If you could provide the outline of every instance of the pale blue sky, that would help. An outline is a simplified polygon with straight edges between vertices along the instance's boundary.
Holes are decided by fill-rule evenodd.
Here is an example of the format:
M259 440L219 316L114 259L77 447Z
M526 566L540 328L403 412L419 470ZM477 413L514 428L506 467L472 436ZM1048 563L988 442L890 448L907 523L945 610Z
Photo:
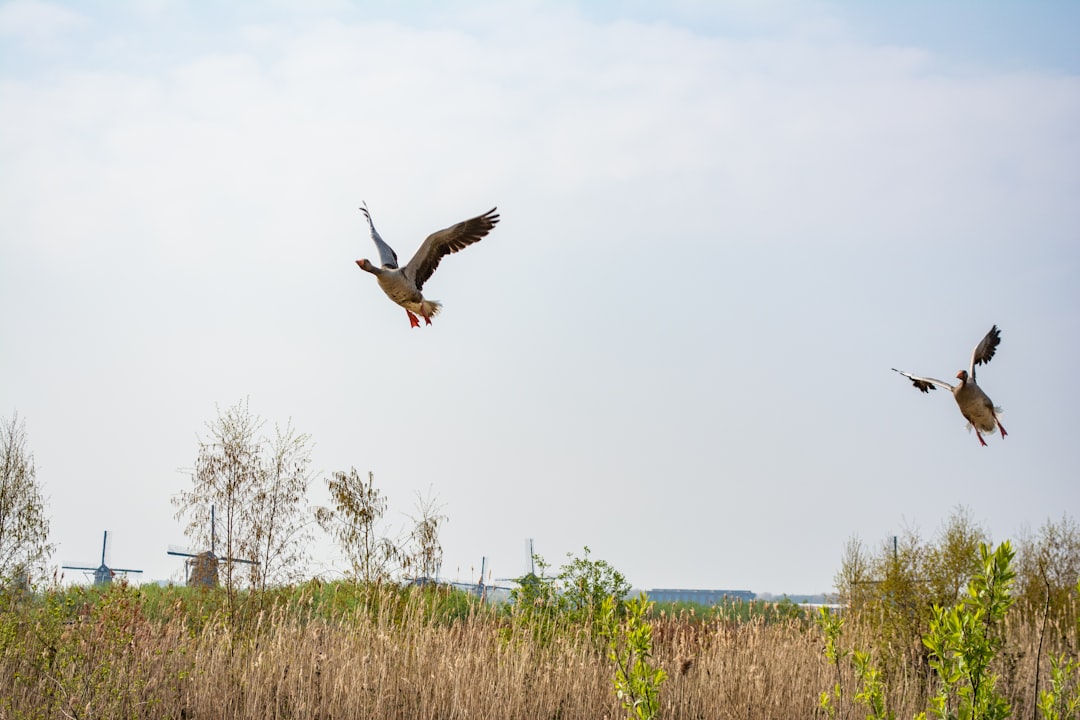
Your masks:
M874 3L413 3L249 3L211 12L202 2L50 3L0 2L0 416L24 416L51 510L57 561L94 559L102 528L114 533L113 562L146 569L145 579L176 577L181 567L164 549L185 542L168 499L187 486L198 435L222 408L249 397L251 411L314 436L313 503L326 502L322 475L352 466L372 472L391 500L391 526L402 527L418 493L434 492L446 506L444 577L473 580L483 555L497 578L521 572L526 537L555 565L586 544L640 587L713 587L799 593L829 591L846 539L855 533L872 545L911 527L930 537L960 503L998 540L1080 507L1076 375L1080 266L1080 54L1067 29L1080 27L1077 3ZM433 326L414 330L353 260L376 255L356 206L366 201L383 236L405 259L429 232L498 205L503 221L485 241L445 260L424 291L446 305ZM993 323L1002 327L1003 345L978 379L1005 413L1009 437L981 448L948 395L922 396L889 367L948 379L965 366L972 347ZM328 546L319 546L319 572L341 566Z

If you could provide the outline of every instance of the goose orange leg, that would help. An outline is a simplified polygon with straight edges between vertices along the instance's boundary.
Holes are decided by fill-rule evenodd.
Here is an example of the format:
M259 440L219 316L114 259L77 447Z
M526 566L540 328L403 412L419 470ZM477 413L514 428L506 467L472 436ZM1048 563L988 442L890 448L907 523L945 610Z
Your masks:
M1007 435L1008 434L1003 426L1000 422L1000 421L995 418L995 420L1000 431L1001 437L1004 439Z
M410 326L414 328L419 326L419 321L417 317L410 311L406 308L406 312L410 322ZM430 320L428 320L428 324L430 324Z

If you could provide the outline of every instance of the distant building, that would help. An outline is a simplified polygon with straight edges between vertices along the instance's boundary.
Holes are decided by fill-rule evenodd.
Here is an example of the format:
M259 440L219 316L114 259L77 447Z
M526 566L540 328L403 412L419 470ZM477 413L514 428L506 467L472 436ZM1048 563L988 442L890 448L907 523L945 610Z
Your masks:
M649 600L661 603L670 603L685 602L708 606L719 604L728 601L749 601L754 600L756 596L754 592L746 590L700 589L678 589L662 588L660 589L651 589L646 591Z

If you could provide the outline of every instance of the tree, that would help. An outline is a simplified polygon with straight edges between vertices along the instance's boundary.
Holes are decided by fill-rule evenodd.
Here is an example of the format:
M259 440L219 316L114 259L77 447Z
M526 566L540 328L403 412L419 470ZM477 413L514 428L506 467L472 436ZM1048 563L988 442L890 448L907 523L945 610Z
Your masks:
M8 420L0 420L0 580L31 584L46 578L45 564L55 549L48 541L49 521L45 514L45 506L40 487L37 482L33 456L27 447L27 436L24 422L15 414Z
M841 568L834 579L837 591L843 604L849 607L859 607L866 603L873 592L872 587L875 583L873 566L874 560L870 557L861 540L857 536L853 536L847 541L841 563Z
M294 576L306 558L306 493L310 478L309 435L295 432L290 423L271 440L259 435L265 421L251 413L246 400L218 414L218 419L208 426L211 438L200 441L195 467L191 474L192 488L174 499L178 519L187 518L185 533L193 542L208 548L211 544L211 507L216 517L216 547L231 608L241 572L247 570L247 578L253 588L262 590L269 582L288 579ZM256 561L251 565L228 562L228 558Z
M843 601L851 608L853 614L873 618L879 649L887 668L898 662L925 666L926 650L921 639L928 630L934 605L946 607L954 605L962 595L964 589L981 568L979 552L980 544L988 541L985 531L973 522L967 509L959 506L942 527L934 544L923 540L915 530L909 530L903 535L882 544L876 555L869 557L856 537L849 540L837 579L837 588Z
M439 537L440 526L447 521L448 517L441 512L442 506L438 504L437 499L429 495L424 497L417 495L417 516L409 516L414 525L410 533L403 563L404 569L424 578L437 578L442 563L443 553Z
M310 436L296 431L289 422L284 430L276 426L274 440L265 442L265 459L260 469L260 478L249 508L249 520L251 528L251 541L258 564L254 569L256 586L261 590L271 583L287 583L299 579L309 559L308 549L311 539L308 510L307 492L310 481Z
M592 621L597 618L606 599L610 597L615 598L617 608L621 609L623 601L629 593L631 587L625 576L606 561L590 559L590 547L584 546L582 557L576 557L571 553L567 553L568 563L562 567L559 578L564 600L570 613L575 617Z
M375 486L373 473L369 471L367 483L360 477L355 468L351 468L349 473L338 471L326 480L333 507L319 507L316 512L316 520L321 527L338 542L350 563L353 577L366 583L388 580L402 561L402 552L394 541L379 534L379 523L385 514L387 503L385 498Z
M184 533L199 545L209 547L214 543L213 551L220 560L230 609L232 608L237 579L234 564L229 559L245 559L244 554L253 553L253 548L243 542L242 527L246 512L256 493L259 480L260 448L255 436L263 422L252 415L245 401L229 409L212 424L207 424L212 438L208 441L200 440L196 464L191 476L193 488L180 494L173 502L178 507L177 518L189 517ZM217 518L211 523L212 508Z
M1017 595L1020 606L1029 618L1040 617L1046 613L1055 616L1064 616L1074 604L1070 601L1075 597L1077 580L1080 576L1080 527L1066 512L1058 522L1048 518L1034 537L1027 529L1021 534L1017 556Z

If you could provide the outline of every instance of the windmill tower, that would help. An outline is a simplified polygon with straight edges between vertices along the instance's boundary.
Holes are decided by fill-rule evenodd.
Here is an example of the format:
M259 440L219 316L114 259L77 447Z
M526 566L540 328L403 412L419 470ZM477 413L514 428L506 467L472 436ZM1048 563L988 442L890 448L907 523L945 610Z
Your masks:
M78 570L88 572L93 572L93 585L98 586L107 585L111 583L116 573L142 573L142 570L109 567L106 563L107 540L108 534L106 529L103 536L103 541L100 564L95 567L84 565L79 566L73 565L62 565L62 569L67 569Z
M472 592L483 600L486 599L486 591L485 578L487 557L482 555L479 582L472 587Z
M534 544L533 538L527 538L525 542L525 547L527 555L525 567L525 572L522 576L510 578L496 578L500 581L504 581L515 582L522 586L530 584L536 585L542 580L549 580L553 579L546 576L540 577L536 575Z
M533 538L529 538L526 540L527 562L527 569L526 576L535 576L535 560L534 543Z
M215 506L211 506L211 545L209 550L196 553L187 549L170 546L166 554L189 558L186 562L187 577L186 581L189 586L197 586L210 588L219 586L219 575L218 570L220 562L240 563L258 565L257 561L251 560L216 556L216 545Z

